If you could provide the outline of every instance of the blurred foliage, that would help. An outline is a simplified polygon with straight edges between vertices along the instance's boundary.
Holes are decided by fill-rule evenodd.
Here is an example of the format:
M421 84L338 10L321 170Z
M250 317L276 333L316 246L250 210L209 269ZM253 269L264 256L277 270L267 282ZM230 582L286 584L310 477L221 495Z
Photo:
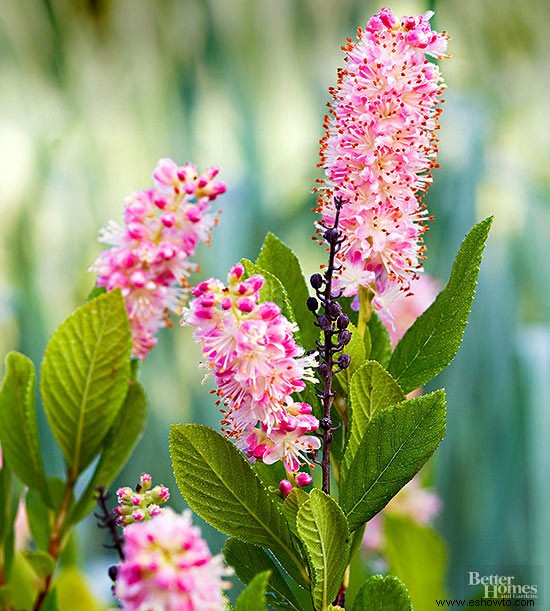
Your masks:
M223 274L240 257L254 258L268 228L296 249L308 274L316 270L324 256L311 241L318 141L328 93L342 59L339 46L383 4L355 0L20 0L3 2L0 17L0 142L0 349L18 349L38 362L50 332L85 298L95 280L86 270L98 253L97 231L110 217L120 221L124 195L148 186L150 173L159 157L171 156L180 163L191 159L201 168L216 162L229 186L212 246L198 251L203 274ZM449 432L438 454L437 482L446 506L440 526L450 546L449 584L453 593L462 594L465 566L548 565L550 542L544 506L547 499L548 452L543 450L549 433L547 365L549 340L548 198L550 190L550 144L547 112L550 5L544 0L505 0L420 2L397 0L390 5L399 15L435 8L435 27L450 31L452 59L442 65L449 89L442 122L440 163L427 203L436 219L427 237L429 271L444 280L461 239L475 220L495 213L496 218L465 343L454 363L437 383L448 387ZM176 491L170 471L167 440L169 422L199 421L215 425L218 417L206 388L200 388L199 353L186 330L177 328L162 332L159 344L142 368L142 380L149 393L151 412L147 432L119 481L133 485L144 469ZM82 532L90 574L101 553L99 538L91 525ZM53 473L60 464L47 438ZM109 583L102 563L96 581Z

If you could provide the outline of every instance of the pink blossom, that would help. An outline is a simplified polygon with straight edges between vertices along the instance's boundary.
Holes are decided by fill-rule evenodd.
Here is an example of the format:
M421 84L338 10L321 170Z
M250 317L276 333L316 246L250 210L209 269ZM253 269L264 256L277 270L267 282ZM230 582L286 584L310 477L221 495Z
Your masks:
M225 408L222 422L226 436L234 439L241 450L252 460L262 460L269 464L281 459L289 472L297 472L301 464L310 463L307 455L320 447L320 440L310 434L318 428L318 420L311 413L311 406L293 401L292 394L305 390L306 380L315 381L312 369L316 364L315 357L304 355L304 350L295 343L294 334L297 329L281 312L280 308L273 302L259 302L259 293L265 280L260 274L244 279L244 267L238 263L229 271L227 285L214 278L200 283L193 290L194 299L183 311L182 323L196 328L193 337L201 345L205 359L204 367L213 375L217 386L217 393Z
M96 260L91 269L98 274L97 285L105 287L109 291L120 287L125 299L132 332L134 356L144 359L156 342L157 329L171 325L170 312L180 313L190 272L197 271L198 266L190 261L199 242L208 242L217 218L210 212L211 202L226 190L225 183L215 179L219 169L212 167L199 176L194 165L189 164L179 167L171 159L161 159L153 173L154 188L135 193L127 199L124 210L124 228L111 221L101 233L100 240L110 245Z
M187 509L181 516L169 509L148 521L129 525L124 532L124 559L119 567L114 593L121 603L124 610L131 611L161 609L165 611L221 611L226 608L226 600L222 592L229 584L222 579L231 574L231 570L225 567L221 556L212 556L205 541L201 537L200 529L192 525L191 512Z
M340 217L340 227L346 238L339 255L342 267L336 284L348 296L356 295L361 285L371 290L375 309L385 311L401 292L410 292L412 283L422 269L424 250L422 239L428 214L421 202L423 194L431 182L431 171L436 165L438 118L442 110L437 107L444 87L438 67L426 59L426 55L444 58L448 36L433 31L429 24L431 12L398 20L390 9L383 9L371 19L364 30L360 28L356 43L349 39L344 47L346 67L339 71L337 86L331 90L330 115L325 118L326 135L321 139L320 164L326 174L320 192L318 211L322 214L321 227L333 226L335 214L334 197L340 197L345 201Z

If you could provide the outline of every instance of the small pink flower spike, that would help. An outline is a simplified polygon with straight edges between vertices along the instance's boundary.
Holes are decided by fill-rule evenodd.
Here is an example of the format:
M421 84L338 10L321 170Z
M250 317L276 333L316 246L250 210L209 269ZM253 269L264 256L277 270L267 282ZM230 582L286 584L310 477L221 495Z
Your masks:
M161 159L153 173L154 188L132 194L125 204L123 228L111 221L100 235L100 240L111 246L100 254L90 269L98 274L97 285L105 287L109 291L120 287L124 296L133 338L133 356L143 360L155 344L157 330L171 325L170 312L179 313L188 290L187 279L199 267L190 260L200 242L208 242L217 219L210 209L213 201L225 191L225 183L215 179L217 168L211 168L198 178L196 168L191 164L179 167L171 159Z
M213 278L199 284L193 290L194 298L183 312L182 324L195 327L194 338L201 345L205 360L218 388L217 393L225 408L222 424L226 436L232 438L251 461L258 460L268 464L281 460L289 474L297 473L302 465L311 463L311 456L320 446L320 439L312 434L319 428L319 420L311 414L312 408L307 404L294 402L292 395L305 389L307 381L315 381L313 370L317 363L314 355L305 355L303 348L297 345L294 334L297 329L281 312L280 306L272 302L260 302L260 291L264 283L264 277L258 274L245 278L243 265L237 263L228 273L227 284Z
M222 591L230 586L225 578L233 573L224 564L221 555L212 556L199 528L192 525L191 512L187 509L181 516L169 509L147 521L131 524L124 530L124 560L119 564L114 592L125 611L140 611L157 609L165 611L222 611L226 609L226 599Z

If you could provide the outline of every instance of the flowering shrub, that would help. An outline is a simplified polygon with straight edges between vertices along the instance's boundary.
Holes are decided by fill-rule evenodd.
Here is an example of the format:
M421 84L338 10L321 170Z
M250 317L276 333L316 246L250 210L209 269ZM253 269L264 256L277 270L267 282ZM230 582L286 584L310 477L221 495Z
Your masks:
M56 608L56 568L74 527L98 501L100 525L107 530L121 562L110 569L114 593L125 609L183 609L194 611L225 608L225 578L233 571L246 587L237 600L235 610L292 609L319 611L352 608L347 596L350 579L360 579L352 609L411 610L417 591L396 562L397 576L357 577L349 567L361 546L366 524L392 501L430 459L445 434L445 390L411 398L406 395L430 381L455 358L468 319L491 218L480 222L465 236L445 287L402 336L392 319L419 284L425 250L421 240L428 215L421 201L436 163L436 129L443 86L438 67L427 57L446 58L447 36L431 30L429 13L400 19L384 8L344 46L346 66L339 73L321 146L321 165L326 175L320 185L318 232L328 251L328 262L310 278L311 294L294 251L269 233L255 263L244 260L230 268L226 282L213 278L188 285L196 264L190 261L199 242L207 242L215 222L210 203L226 190L214 167L199 175L195 166L162 159L153 173L154 188L131 195L124 208L124 228L110 222L100 238L110 245L94 262L98 289L52 334L40 370L40 393L49 428L64 457L66 477L62 480L47 477L41 452L35 402L36 375L33 363L22 354L9 353L0 398L0 438L4 461L0 474L0 587L0 600L10 610L16 605L10 581L13 562L13 526L20 488L11 488L15 478L29 489L27 505L35 546L21 557L37 578L28 586L34 610ZM106 491L138 440L146 421L146 398L138 379L138 365L155 345L157 329L170 325L170 312L182 313L183 327L192 327L223 411L222 432L198 424L174 424L170 434L170 455L177 486L191 509L229 538L223 551L229 570L218 556L212 556L187 510L182 516L161 507L171 496L165 486L152 486L151 476L143 474L137 489L119 488L117 508L111 512Z

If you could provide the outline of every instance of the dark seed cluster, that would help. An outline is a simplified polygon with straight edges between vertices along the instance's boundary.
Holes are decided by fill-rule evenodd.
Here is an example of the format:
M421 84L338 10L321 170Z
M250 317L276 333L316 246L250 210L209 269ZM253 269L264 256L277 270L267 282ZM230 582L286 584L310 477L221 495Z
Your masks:
M322 403L323 413L319 426L323 440L323 456L322 460L323 484L322 488L325 493L330 494L330 446L334 429L331 417L331 408L334 396L332 385L333 376L350 366L350 355L342 352L351 339L351 333L348 328L350 322L337 300L341 295L341 291L334 291L332 286L334 274L340 269L337 256L345 239L338 227L340 213L344 200L336 197L334 203L336 212L333 226L324 230L323 237L329 248L329 260L325 272L313 274L309 281L315 292L316 297L309 297L306 305L316 318L316 324L322 332L322 339L317 341L316 346L320 356L319 374L323 382L323 387L317 394Z

